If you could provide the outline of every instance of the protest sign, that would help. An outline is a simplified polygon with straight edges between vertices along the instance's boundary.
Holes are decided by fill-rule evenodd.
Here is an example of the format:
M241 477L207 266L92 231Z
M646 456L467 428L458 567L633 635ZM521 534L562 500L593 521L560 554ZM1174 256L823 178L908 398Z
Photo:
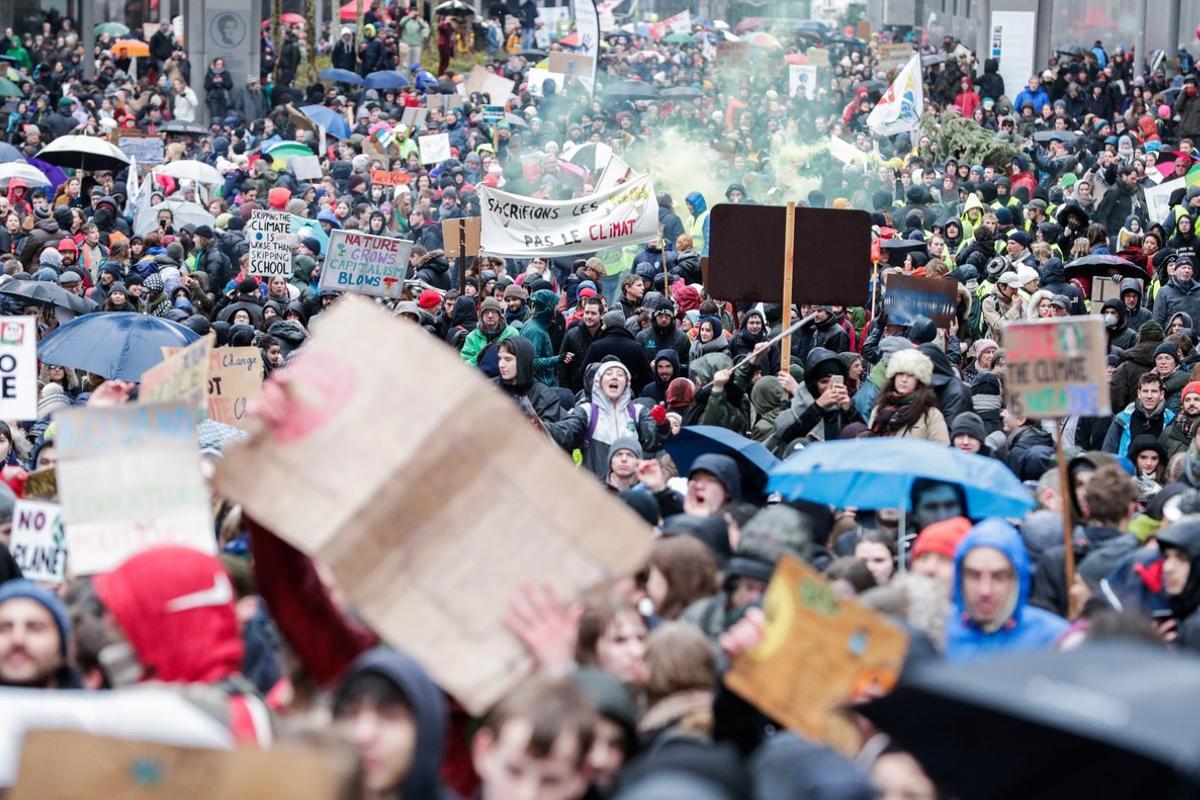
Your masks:
M548 70L532 68L528 72L528 85L531 96L538 97L544 96L544 85L547 80L553 81L556 87L557 93L561 94L566 76L560 73L555 73Z
M414 243L406 240L335 229L331 232L330 246L321 271L319 287L395 299L399 296L407 270L408 262Z
M552 257L594 253L599 250L652 241L658 238L657 202L649 176L642 175L607 192L564 201L544 200L511 194L484 186L479 189L482 209L481 250L490 255L526 258L539 255Z
M244 428L248 423L247 410L249 403L261 393L263 374L262 356L260 349L254 346L213 348L209 353L207 388L207 416L213 421ZM181 349L163 347L164 357L173 355Z
M278 275L290 278L292 272L292 256L291 249L294 238L292 231L292 221L290 215L283 212L254 210L247 225L247 235L249 251L249 264L246 275L270 278Z
M0 317L0 419L21 421L37 419L38 387L37 337L36 318L28 316Z
M426 96L426 107L429 109L440 109L445 110L461 108L463 105L463 98L457 94L447 94L431 93Z
M428 108L406 107L402 114L401 123L411 130L415 130L423 125L427 119L429 110Z
M814 99L816 93L817 69L815 65L807 65L789 64L789 96L794 97L802 93L808 101Z
M912 58L914 50L911 44L907 43L897 44L879 44L878 49L878 61L877 72L881 75L887 71L900 69Z
M642 521L529 426L514 404L437 340L365 300L350 297L325 312L313 338L288 363L288 394L298 405L283 428L252 430L249 442L227 450L214 479L218 491L258 521L330 568L356 609L385 640L416 658L472 714L481 714L527 675L532 666L527 651L502 623L510 597L521 585L549 582L564 599L638 569L647 557L651 531ZM503 504L477 502L484 492L506 498ZM603 530L579 520L605 519Z
M886 279L886 289L883 298L883 307L888 317L888 324L911 325L919 315L931 319L937 327L942 328L949 326L956 313L958 281L939 278L912 277L899 274L889 274Z
M497 104L504 104L513 93L514 81L505 78L490 71L477 64L469 74L465 84L467 94L479 93L486 94L490 103Z
M193 409L181 403L154 405L130 404L109 408L67 409L56 414L57 479L73 574L83 575L112 570L128 557L150 547L169 544L191 547L212 554L215 550L208 489L201 475Z
M156 134L139 134L123 132L117 142L118 148L127 155L136 159L137 163L143 166L163 163L165 150L163 138Z
M721 68L740 65L746 63L750 58L753 48L749 41L724 41L716 43L716 59Z
M51 466L30 472L25 487L25 496L29 498L44 499L54 499L57 495L57 485L55 468Z
M497 125L505 121L506 112L504 107L500 105L484 105L480 107L480 120L485 125Z
M882 616L851 599L845 599L822 575L798 558L786 553L780 558L762 601L767 623L762 644L736 659L725 677L725 685L773 719L808 738L829 745L848 755L858 754L862 741L857 728L841 709L849 703L888 692L895 685L908 647L908 635Z
M1032 419L1054 419L1072 416L1098 416L1111 414L1108 378L1106 372L1107 340L1103 319L1098 316L1068 317L1005 324L1003 333L1007 359L1005 385L1010 413Z
M80 731L34 729L24 735L18 776L9 800L72 800L85 797L91 800L207 800L218 797L228 800L327 800L347 795L355 760L342 748L274 747L268 750L250 748L226 750L196 748L102 736Z
M372 170L370 173L370 180L373 185L391 186L400 185L405 185L410 181L411 177L407 172L397 172L382 170Z
M206 336L180 350L145 372L141 377L139 392L139 403L156 404L179 402L194 410L198 421L206 418L207 400L207 385L209 356L212 349L212 337Z
M1186 187L1186 179L1181 177L1144 190L1147 209L1147 219L1150 223L1163 222L1166 218L1170 208L1169 198L1175 191Z
M67 557L67 548L60 517L60 507L55 504L18 499L13 510L10 551L26 579L56 584L63 583L66 575Z
M302 156L292 157L288 162L290 168L297 179L303 181L316 180L320 180L323 174L318 156L313 155L311 156Z
M728 301L781 303L783 295L784 234L786 207L720 204L712 209L710 216L710 294ZM795 211L794 241L798 243L832 241L840 242L837 252L832 254L825 248L800 246L793 249L792 302L857 306L865 303L870 276L871 219L865 211L856 210L818 209L798 207Z
M810 65L818 67L829 67L831 62L828 49L821 47L811 47L805 51L805 55Z
M451 148L448 134L442 133L424 136L419 136L418 141L422 164L438 164L451 158Z
M571 53L559 51L549 53L547 71L568 77L590 77L592 72L593 59L588 55L580 53Z
M442 221L443 237L443 249L448 257L474 256L478 255L480 246L480 217L475 217L446 219Z

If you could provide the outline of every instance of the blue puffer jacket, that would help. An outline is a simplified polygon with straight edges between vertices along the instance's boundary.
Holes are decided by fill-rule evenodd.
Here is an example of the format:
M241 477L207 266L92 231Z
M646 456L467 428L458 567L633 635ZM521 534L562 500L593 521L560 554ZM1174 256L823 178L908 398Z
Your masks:
M976 660L1009 651L1031 650L1048 647L1067 629L1068 623L1059 616L1027 604L1030 589L1031 571L1025 547L1016 529L1001 519L989 519L976 524L958 546L956 553L953 597L954 607L946 628L946 658L952 662ZM966 613L961 585L962 563L967 554L978 547L991 547L1004 554L1016 572L1018 597L1010 618L996 631L989 633L979 628Z

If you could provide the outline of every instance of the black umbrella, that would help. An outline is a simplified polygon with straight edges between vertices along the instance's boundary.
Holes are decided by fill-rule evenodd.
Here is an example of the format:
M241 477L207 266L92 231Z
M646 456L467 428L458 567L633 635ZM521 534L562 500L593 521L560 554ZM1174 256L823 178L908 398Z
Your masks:
M1062 142L1068 147L1073 146L1079 138L1079 134L1071 131L1067 131L1045 130L1047 131L1037 131L1032 136L1033 141L1043 143L1056 140Z
M1001 656L969 664L928 663L917 666L891 694L857 709L919 760L933 779L961 800L1017 797L1027 800L1074 797L1196 797L1200 789L1200 719L1191 700L1200 688L1200 661L1140 643L1094 643L1066 653L1049 650Z
M1078 45L1073 45L1063 49L1059 49L1057 53L1080 57L1084 56L1084 51L1082 47Z
M538 61L547 57L548 53L546 51L537 49L527 49L519 52L518 55L528 60Z
M650 84L644 82L627 80L617 82L606 87L604 94L606 99L615 100L628 100L632 101L657 99L658 91Z
M0 294L21 299L26 303L65 309L77 314L87 313L95 308L94 304L84 298L68 292L58 284L39 280L13 280L0 288Z
M929 67L944 63L946 59L943 54L929 54L921 56L921 61L922 67Z
M1066 274L1068 279L1075 277L1093 277L1098 275L1105 276L1115 274L1145 281L1149 277L1145 270L1128 260L1117 255L1103 254L1094 254L1075 259L1065 265Z
M860 83L859 85L866 88L870 91L884 91L888 85L885 81L877 79L870 79Z
M900 239L894 238L881 241L881 247L885 252L886 261L889 266L902 266L907 256L913 253L926 252L928 247L924 241L912 239Z
M173 120L160 126L159 130L163 132L175 134L207 135L209 132L207 128L197 123L177 120Z
M434 8L434 13L455 16L472 16L475 12L474 8L461 0L450 0L440 4Z
M689 100L694 100L702 97L703 93L699 90L692 87L672 87L664 90L660 93L660 97L664 99Z

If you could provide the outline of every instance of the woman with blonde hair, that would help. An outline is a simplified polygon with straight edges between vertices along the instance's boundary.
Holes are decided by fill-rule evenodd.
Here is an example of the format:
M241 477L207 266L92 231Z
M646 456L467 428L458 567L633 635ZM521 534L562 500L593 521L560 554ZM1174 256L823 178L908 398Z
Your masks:
M713 725L713 701L717 683L717 666L715 652L707 637L695 626L682 622L667 622L655 629L646 642L646 662L647 676L645 688L646 711L639 722L638 732L642 739L643 750L659 746L670 740L685 738L706 740L711 737Z
M1053 310L1051 306L1051 301L1053 297L1053 292L1045 289L1039 289L1031 295L1030 299L1025 308L1025 315L1027 320L1047 319L1053 316Z

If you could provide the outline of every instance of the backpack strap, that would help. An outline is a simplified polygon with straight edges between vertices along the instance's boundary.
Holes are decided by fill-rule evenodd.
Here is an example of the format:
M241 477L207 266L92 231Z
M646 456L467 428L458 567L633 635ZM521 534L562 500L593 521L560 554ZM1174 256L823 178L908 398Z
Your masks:
M598 425L599 411L595 403L590 404L590 416L585 441L591 441Z

